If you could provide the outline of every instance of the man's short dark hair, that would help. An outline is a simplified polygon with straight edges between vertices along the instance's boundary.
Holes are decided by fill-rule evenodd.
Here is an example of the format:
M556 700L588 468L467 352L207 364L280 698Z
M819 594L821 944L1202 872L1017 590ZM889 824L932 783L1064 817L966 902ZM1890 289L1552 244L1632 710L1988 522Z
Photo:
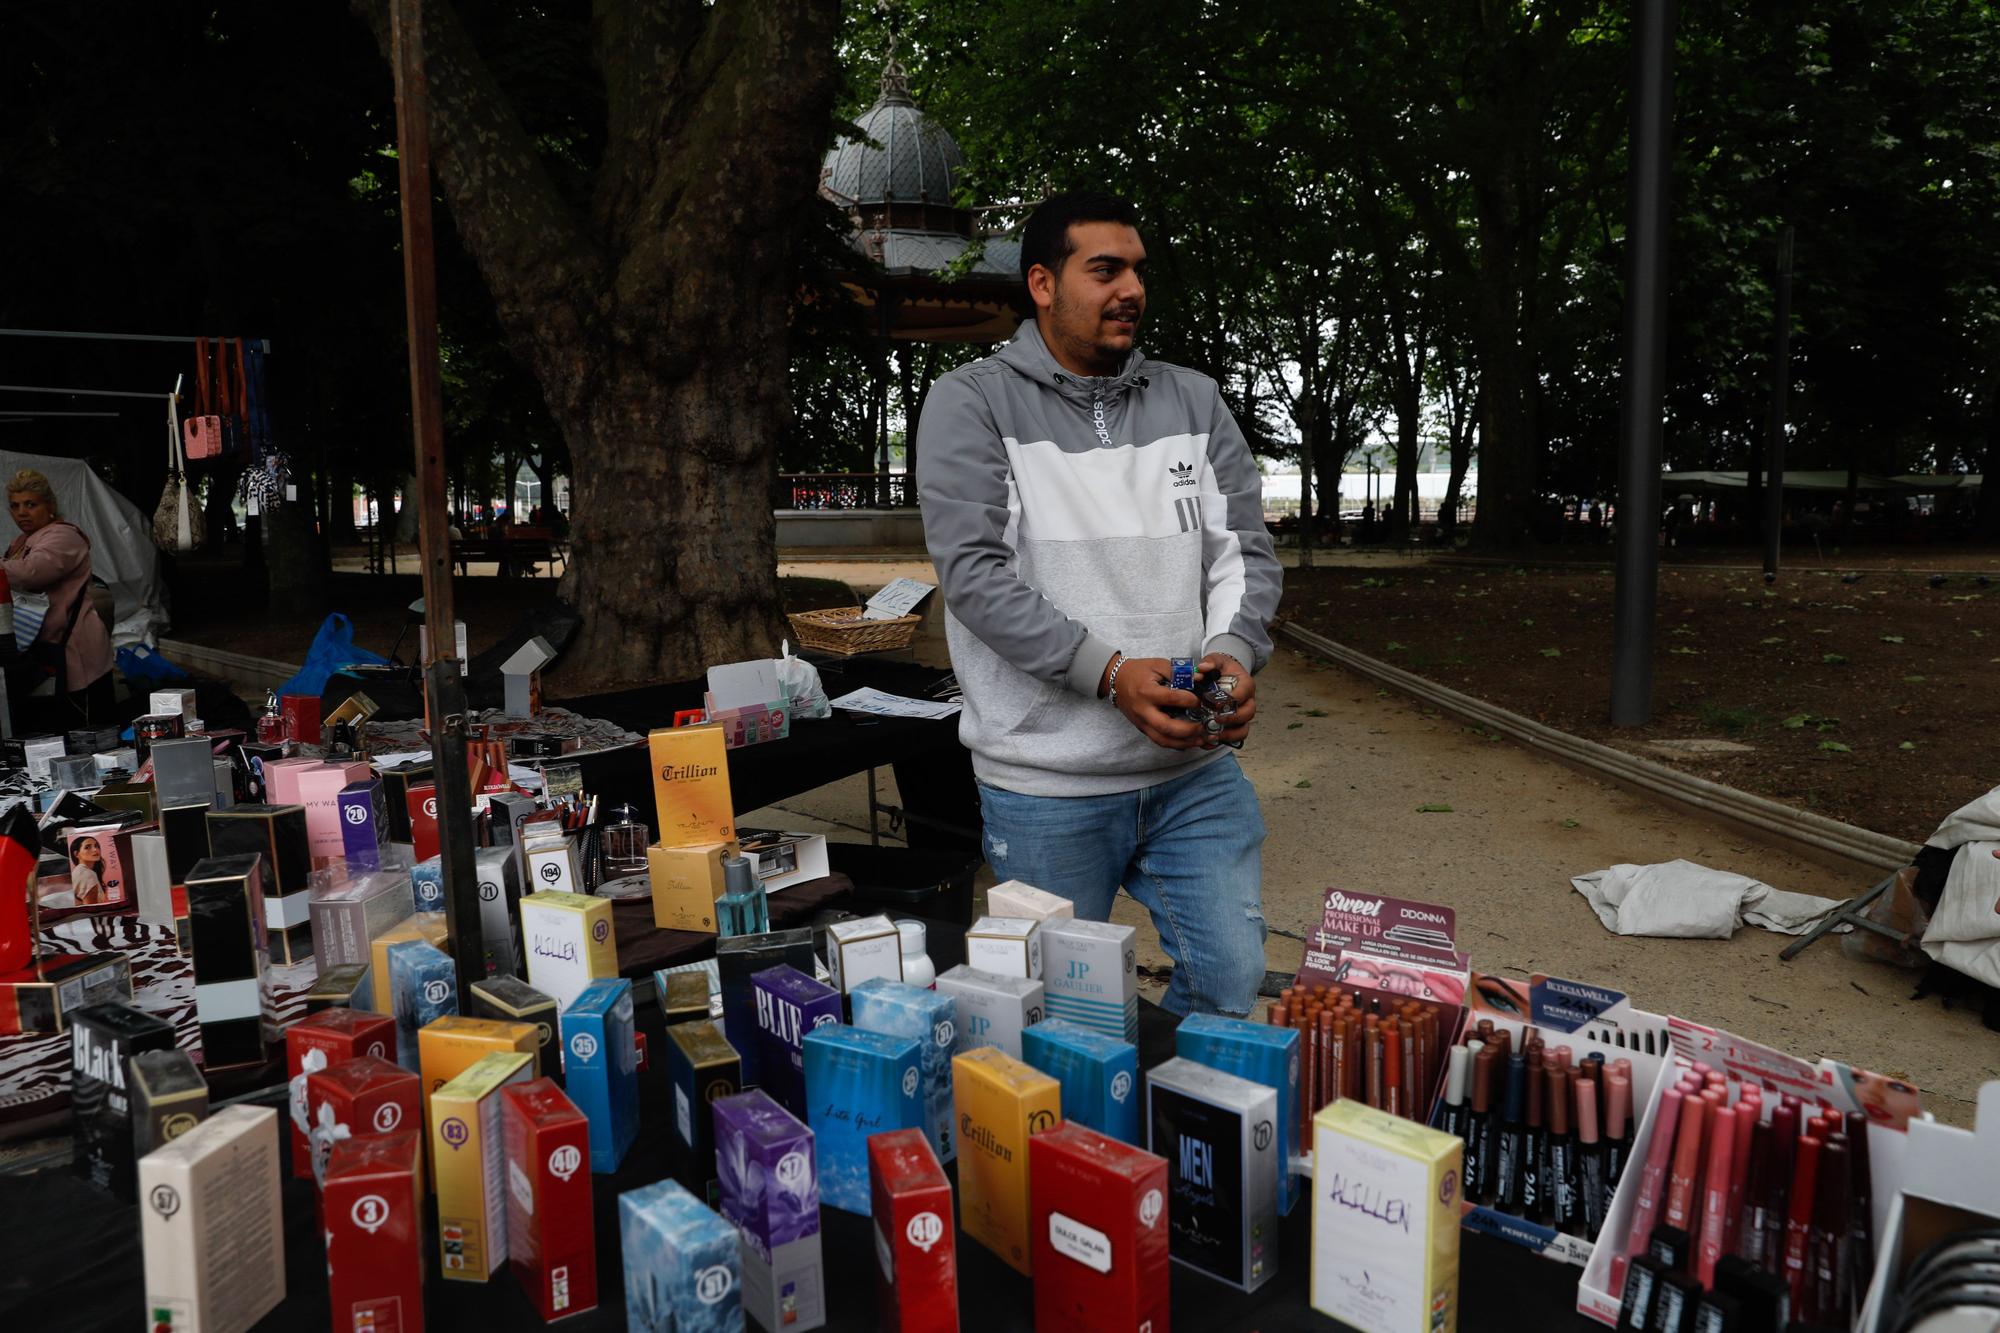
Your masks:
M1059 276L1067 259L1074 251L1069 235L1069 228L1076 223L1111 222L1139 228L1139 216L1135 207L1122 197L1099 191L1074 191L1054 195L1043 201L1028 218L1022 234L1019 264L1024 286L1032 267L1039 264Z

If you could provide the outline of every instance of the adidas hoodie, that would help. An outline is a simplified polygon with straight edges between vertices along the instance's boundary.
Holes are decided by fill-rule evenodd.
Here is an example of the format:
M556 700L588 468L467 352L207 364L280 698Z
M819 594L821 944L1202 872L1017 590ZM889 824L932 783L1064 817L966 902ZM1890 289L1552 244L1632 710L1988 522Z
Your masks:
M981 780L1001 789L1039 796L1089 796L1135 790L1166 781L1224 752L1158 748L1096 691L1114 651L1136 658L1230 654L1254 672L1268 661L1282 575L1263 521L1260 473L1212 378L1132 352L1114 377L1079 377L1055 362L1031 320L998 353L940 377L923 404L918 436L919 488L927 543L940 579L949 649L963 694L960 734Z

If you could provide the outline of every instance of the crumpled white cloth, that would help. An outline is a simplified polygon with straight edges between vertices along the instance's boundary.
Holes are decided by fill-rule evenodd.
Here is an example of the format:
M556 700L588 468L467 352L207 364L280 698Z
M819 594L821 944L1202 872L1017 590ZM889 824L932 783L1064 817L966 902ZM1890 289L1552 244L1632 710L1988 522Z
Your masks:
M1949 815L1928 841L1929 846L1957 850L1938 904L1920 946L1932 959L1992 986L2000 987L2000 788L1996 788Z
M1841 905L1837 900L1779 890L1744 875L1712 869L1683 859L1652 865L1623 864L1572 878L1572 885L1588 902L1606 928L1620 935L1728 939L1742 923L1789 935L1804 934L1823 914Z

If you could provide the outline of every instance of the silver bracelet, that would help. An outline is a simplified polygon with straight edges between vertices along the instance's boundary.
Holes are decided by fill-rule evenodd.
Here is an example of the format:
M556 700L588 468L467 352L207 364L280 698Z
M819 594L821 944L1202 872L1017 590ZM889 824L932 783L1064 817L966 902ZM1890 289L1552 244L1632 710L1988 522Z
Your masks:
M1129 659L1121 653L1117 653L1110 669L1107 684L1107 690L1109 701L1116 707L1116 683L1119 672Z

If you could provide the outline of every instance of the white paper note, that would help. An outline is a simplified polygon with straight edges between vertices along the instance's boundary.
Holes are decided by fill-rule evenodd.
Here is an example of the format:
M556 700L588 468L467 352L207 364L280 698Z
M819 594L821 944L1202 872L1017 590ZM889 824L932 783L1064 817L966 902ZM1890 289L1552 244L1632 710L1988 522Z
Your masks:
M832 701L832 707L882 716L928 719L943 719L957 714L962 707L958 701L942 702L916 699L890 694L867 686Z
M877 620L893 618L908 614L929 594L935 590L933 585L907 578L896 578L870 598L863 611L863 619Z

